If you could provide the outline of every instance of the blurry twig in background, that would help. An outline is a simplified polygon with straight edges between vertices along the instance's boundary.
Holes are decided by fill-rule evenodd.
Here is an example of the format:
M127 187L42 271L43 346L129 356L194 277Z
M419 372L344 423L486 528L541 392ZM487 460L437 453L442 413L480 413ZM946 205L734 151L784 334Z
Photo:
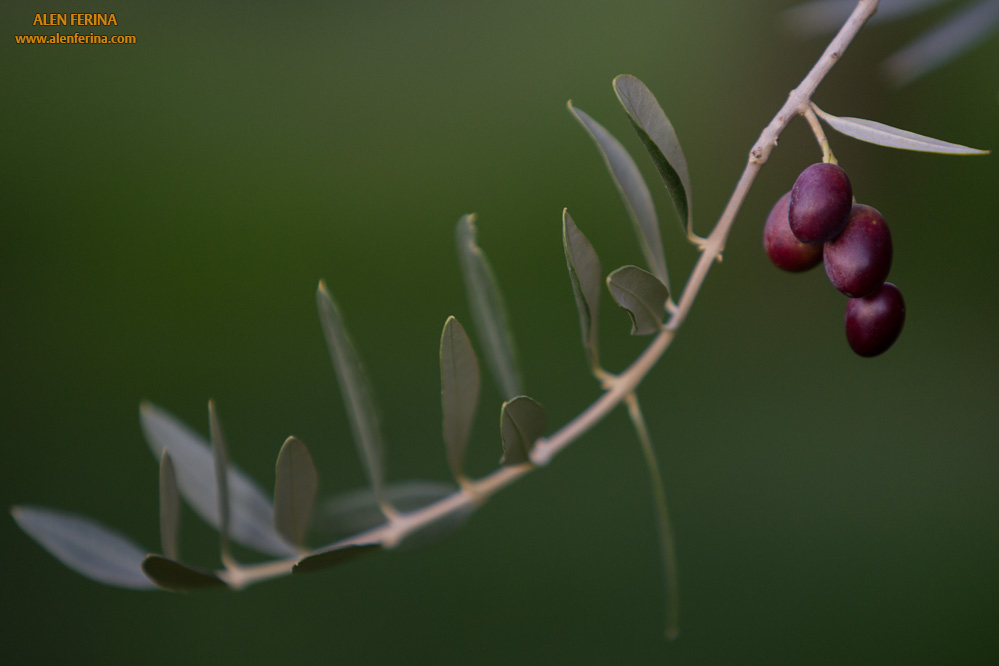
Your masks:
M897 86L905 85L965 53L994 34L999 27L999 0L980 0L976 2L966 3L932 28L887 58L882 64L883 73ZM810 0L785 12L785 22L791 31L803 37L815 36L836 30L855 5L854 0ZM882 0L878 13L870 23L882 23L906 17L942 4L949 0Z

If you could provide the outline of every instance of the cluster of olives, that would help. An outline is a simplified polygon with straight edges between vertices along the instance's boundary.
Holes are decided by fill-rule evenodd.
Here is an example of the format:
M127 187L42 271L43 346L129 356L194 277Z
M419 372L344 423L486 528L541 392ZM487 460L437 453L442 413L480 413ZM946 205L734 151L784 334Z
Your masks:
M845 318L846 337L851 347L860 356L873 357L889 349L901 332L905 317L905 306L901 293L893 284L885 282L892 264L892 244L889 230L882 215L873 207L853 203L852 186L844 170L834 163L818 163L806 168L798 177L791 191L780 198L769 214L764 231L764 247L770 259L778 268L793 272L805 271L823 262L829 280L841 292L849 297Z

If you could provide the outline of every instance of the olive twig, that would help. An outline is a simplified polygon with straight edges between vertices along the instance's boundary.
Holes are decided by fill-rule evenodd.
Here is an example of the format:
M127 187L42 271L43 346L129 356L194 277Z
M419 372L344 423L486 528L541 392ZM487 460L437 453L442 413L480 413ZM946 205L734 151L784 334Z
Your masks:
M599 398L563 427L548 437L539 439L531 451L529 464L502 467L481 479L469 481L453 494L415 511L392 513L387 523L313 551L314 555L352 546L377 544L390 548L414 533L441 519L476 507L497 492L538 467L543 466L622 403L627 404L642 438L643 420L634 418L637 402L634 395L636 388L668 349L687 316L711 267L723 251L736 216L741 208L756 177L775 146L779 137L794 116L814 114L811 108L811 96L865 23L877 10L879 0L859 0L855 9L812 68L764 130L750 151L747 163L727 204L711 233L705 238L696 238L701 253L679 298L671 308L667 321L645 350L621 374L600 376L606 389ZM224 570L218 574L235 589L292 572L297 559L284 559L255 565L243 565L237 570Z

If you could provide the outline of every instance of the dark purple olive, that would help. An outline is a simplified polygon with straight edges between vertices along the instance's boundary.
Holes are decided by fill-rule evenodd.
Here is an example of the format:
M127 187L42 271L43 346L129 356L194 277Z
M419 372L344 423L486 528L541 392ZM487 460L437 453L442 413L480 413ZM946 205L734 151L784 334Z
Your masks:
M801 272L813 267L822 261L822 246L801 243L792 233L788 221L788 208L790 197L790 191L779 199L768 215L764 230L764 247L767 254L774 265L783 270L793 272Z
M827 275L834 286L845 295L855 298L869 295L882 285L889 274L892 262L892 243L889 229L882 215L872 207L858 204L853 206L847 226L838 237L824 246L824 262Z
M892 283L884 283L877 291L866 297L849 299L846 310L845 323L847 339L854 352L863 357L877 356L890 348L901 333L905 319L905 303L900 291Z
M817 163L808 167L799 176L792 187L789 208L789 221L791 230L797 239L804 243L821 244L836 238L846 225L852 204L852 186L844 170L837 165L829 163Z

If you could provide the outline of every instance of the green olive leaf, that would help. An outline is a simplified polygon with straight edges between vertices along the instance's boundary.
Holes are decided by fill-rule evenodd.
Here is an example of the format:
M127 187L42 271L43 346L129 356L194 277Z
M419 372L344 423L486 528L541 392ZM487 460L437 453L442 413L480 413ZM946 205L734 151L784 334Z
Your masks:
M357 489L328 498L318 505L315 528L328 537L330 541L341 541L385 524L385 518L378 509L370 489ZM417 511L446 498L454 496L458 489L454 484L421 480L412 480L386 485L386 493L390 502L402 513ZM471 516L478 506L473 503L463 505L409 535L396 548L401 550L416 548L435 543L449 536L463 525Z
M306 446L295 437L288 437L280 450L276 464L276 475L274 495L274 526L290 542L302 549L304 543L318 488L318 475L312 458Z
M665 313L665 306L669 293L665 285L653 275L635 266L624 266L612 272L606 279L608 288L617 305L626 310L632 322L631 335L646 335L655 333L660 330Z
M155 585L143 574L142 565L143 559L148 551L120 533L84 516L35 506L21 505L12 508L12 514L19 527L47 551L71 569L92 580L112 586L142 590L155 589Z
M602 268L598 257L590 242L577 227L567 210L563 210L563 247L578 313L583 345L591 369L599 370L598 335L598 313L601 289Z
M166 590L184 592L198 589L217 588L227 588L228 584L212 572L182 564L172 559L158 555L150 554L142 562L142 570L155 585Z
M230 501L228 487L228 455L224 439L213 401L209 401L208 407L209 411L210 431L216 483L219 512L219 527L221 557L223 562L228 562L229 556L229 541Z
M180 504L175 469L168 451L164 449L161 459L160 472L160 527L162 552L169 558L175 560L179 558L179 547L178 540L180 509Z
M217 528L220 524L217 483L213 469L213 454L207 442L170 414L150 403L142 403L140 411L141 425L152 453L160 460L164 451L168 451L176 473L178 490L187 503L209 524ZM229 533L232 539L252 549L275 556L291 556L297 554L297 550L277 533L273 526L273 508L269 498L253 480L235 464L229 464L227 478L230 499Z
M443 434L449 466L455 479L464 479L463 467L467 445L472 428L480 391L480 369L471 341L461 324L453 316L448 318L443 329L440 347L440 361Z
M362 555L372 553L382 548L381 544L353 544L318 551L298 561L292 568L292 574L298 574L313 573L354 559Z
M518 465L530 462L530 453L538 439L544 435L547 427L547 419L543 407L529 396L519 396L511 400L503 403L501 410L501 439L504 452L500 462L505 465Z
M338 309L324 282L320 281L317 293L317 304L324 334L346 408L355 442L368 479L380 504L384 504L384 445L372 391L362 363L348 334Z
M651 92L638 78L630 75L620 75L612 82L618 98L627 113L632 125L649 153L670 195L682 226L688 238L693 238L693 224L690 177L686 160L674 128Z
M593 139L604 161L621 196L628 214L632 221L645 259L652 273L659 277L668 285L668 276L658 221L651 194L637 166L623 145L602 126L580 109L573 107L571 100L568 104L569 110Z
M521 393L521 375L504 301L494 273L485 255L476 243L475 215L465 215L459 221L456 228L456 245L471 313L488 366L502 396L508 398Z
M904 85L956 58L980 43L999 27L999 3L994 0L980 0L958 10L888 58L882 65L883 70L896 85Z
M363 488L342 493L326 498L318 505L314 522L315 531L331 541L340 541L385 524L385 518L379 510L370 489ZM458 489L455 484L423 480L411 480L386 485L386 495L393 506L402 513L417 511L454 494ZM468 511L460 510L407 538L402 545L421 544L427 541L423 538L427 534L436 538L442 538L462 525L475 509L471 507Z
M858 118L833 116L821 110L813 102L812 107L817 115L834 129L843 134L862 141L896 149L942 154L965 155L979 155L990 154L989 150L981 150L947 142L899 129L877 122Z

